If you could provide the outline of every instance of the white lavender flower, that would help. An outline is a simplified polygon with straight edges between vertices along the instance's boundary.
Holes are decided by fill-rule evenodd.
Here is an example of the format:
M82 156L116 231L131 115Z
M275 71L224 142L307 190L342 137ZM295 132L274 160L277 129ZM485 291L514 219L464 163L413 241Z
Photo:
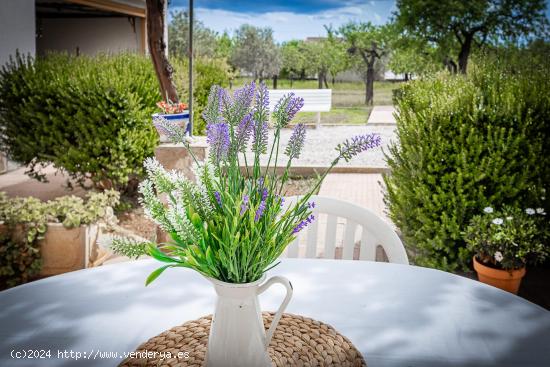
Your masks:
M173 232L174 230L169 221L166 217L166 208L157 196L154 190L152 180L146 179L140 183L139 188L139 193L143 196L139 198L140 203L143 207L146 215L148 217L163 228L166 232Z
M149 178L152 182L154 184L154 188L160 193L168 193L172 192L175 188L174 184L171 179L169 174L157 160L153 156L145 159L144 163L144 167Z
M525 208L525 213L529 215L533 215L537 212L532 208L527 208L526 210Z
M176 202L181 202L185 207L192 205L202 218L210 219L214 209L212 206L206 190L203 185L196 184L188 179L181 173L176 171L170 172L170 177L175 187L176 191L175 195Z
M501 262L503 260L503 256L501 252L500 251L496 251L498 252L495 252L494 257L497 262Z
M494 211L492 207L486 207L483 209L484 213L491 214L489 213L493 213L493 211Z
M188 218L186 214L185 208L180 204L174 206L170 206L166 214L166 217L174 231L177 235L179 239L190 244L197 244L199 236L196 229Z

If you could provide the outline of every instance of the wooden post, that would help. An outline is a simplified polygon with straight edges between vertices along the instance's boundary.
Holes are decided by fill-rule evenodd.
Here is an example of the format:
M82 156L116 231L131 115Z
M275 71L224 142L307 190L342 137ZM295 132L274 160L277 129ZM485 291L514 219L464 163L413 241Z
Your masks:
M147 38L150 54L152 59L159 84L162 98L174 102L179 102L179 100L175 86L172 80L173 69L168 60L167 55L167 47L165 39L165 0L146 0L147 12Z

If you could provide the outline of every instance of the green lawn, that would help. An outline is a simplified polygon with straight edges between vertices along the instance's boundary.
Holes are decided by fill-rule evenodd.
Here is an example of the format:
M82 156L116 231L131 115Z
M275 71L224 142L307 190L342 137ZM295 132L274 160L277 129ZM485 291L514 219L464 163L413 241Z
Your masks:
M333 90L332 95L332 108L330 112L325 112L321 114L321 124L363 124L367 122L372 107L365 105L365 85L361 82L343 82L332 85L329 82L329 87ZM374 85L374 105L392 105L392 91L400 86L402 82L382 81L377 81ZM316 80L307 80L303 81L294 81L291 89L317 89L318 85ZM316 123L316 113L304 112L297 115L295 122L312 123ZM250 78L239 78L233 82L233 88L237 88L250 81ZM278 89L290 89L290 80L278 80ZM265 81L268 82L268 87L272 87L271 81Z

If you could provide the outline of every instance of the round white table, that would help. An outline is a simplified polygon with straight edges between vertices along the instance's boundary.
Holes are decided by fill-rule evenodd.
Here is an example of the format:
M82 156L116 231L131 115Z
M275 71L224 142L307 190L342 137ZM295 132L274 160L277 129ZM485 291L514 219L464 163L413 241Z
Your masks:
M440 271L412 266L361 261L286 259L267 275L285 275L293 284L295 293L286 312L304 315L328 323L347 336L364 355L369 367L390 366L550 366L550 312L521 298L481 283ZM171 327L213 312L215 297L210 283L195 272L185 269L169 269L150 286L144 287L145 277L160 264L152 260L143 260L99 267L52 277L0 292L0 366L72 366L80 352L78 365L115 366L121 361L124 352L133 351L143 341ZM274 286L261 296L262 310L275 310L284 296L283 286ZM30 350L50 350L50 356L43 359L14 358ZM109 353L118 353L117 358L101 359Z

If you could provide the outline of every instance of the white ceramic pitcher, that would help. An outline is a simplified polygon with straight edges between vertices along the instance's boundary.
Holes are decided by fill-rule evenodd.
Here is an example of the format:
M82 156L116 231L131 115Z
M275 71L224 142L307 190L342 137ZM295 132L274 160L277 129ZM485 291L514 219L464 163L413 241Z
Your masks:
M207 367L258 367L271 366L271 361L267 349L279 321L292 296L292 286L289 280L280 276L275 276L263 283L265 275L260 280L250 283L240 284L223 282L212 278L207 278L213 283L217 296L217 300L210 331L207 354ZM258 296L275 283L279 283L285 286L287 293L282 303L274 317L269 330L265 332L261 311L259 305Z

